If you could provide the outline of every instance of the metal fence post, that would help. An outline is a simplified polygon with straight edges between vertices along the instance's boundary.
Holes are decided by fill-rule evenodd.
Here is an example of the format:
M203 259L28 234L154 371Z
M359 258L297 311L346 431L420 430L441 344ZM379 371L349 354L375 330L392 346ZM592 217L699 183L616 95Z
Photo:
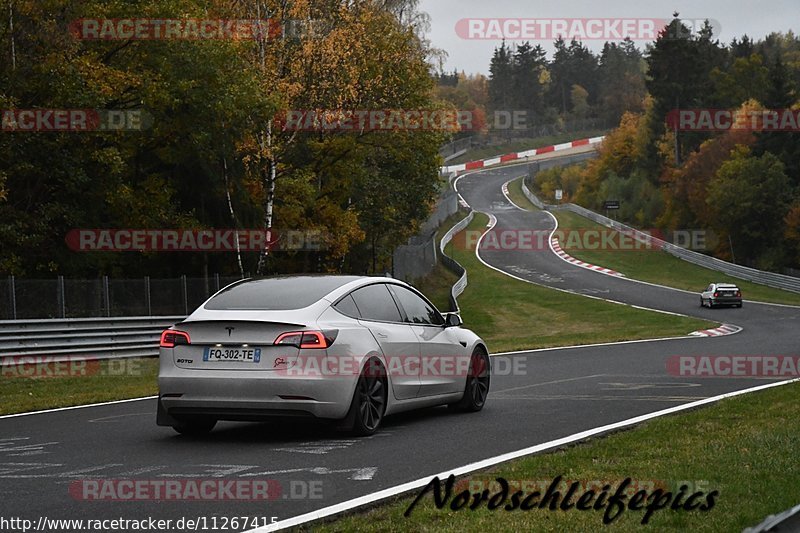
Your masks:
M181 278L182 288L182 292L184 304L184 311L187 316L188 314L188 299L187 282L186 275L182 275Z
M219 291L220 289L220 281L219 274L217 273L214 274L215 286L215 293Z
M17 317L16 300L15 289L15 276L11 275L8 280L9 286L9 290L11 310L11 318L16 321Z
M110 304L110 296L109 283L108 276L104 275L102 279L103 281L103 295L105 308L107 317L110 317L111 313Z
M64 282L64 277L60 275L58 278L58 302L60 314L60 318L66 318L65 291Z
M148 316L152 316L151 302L151 298L150 277L146 275L144 279L145 281L145 293L147 312Z

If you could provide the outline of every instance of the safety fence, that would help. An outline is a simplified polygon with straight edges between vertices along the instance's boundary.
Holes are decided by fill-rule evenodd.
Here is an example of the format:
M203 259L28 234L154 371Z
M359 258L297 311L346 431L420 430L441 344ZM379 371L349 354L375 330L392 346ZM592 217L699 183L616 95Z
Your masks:
M223 287L240 279L238 276L221 276L217 274L205 277L152 278L146 277L135 279L116 279L104 276L93 279L68 279L61 276L54 279L25 279L9 276L4 283L0 282L0 320L14 320L48 318L64 319L69 318L98 317L187 315L209 297Z

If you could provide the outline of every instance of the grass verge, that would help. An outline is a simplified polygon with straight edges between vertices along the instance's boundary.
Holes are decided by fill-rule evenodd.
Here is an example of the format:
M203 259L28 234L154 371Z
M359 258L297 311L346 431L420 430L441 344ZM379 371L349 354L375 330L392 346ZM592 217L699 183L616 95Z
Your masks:
M642 310L566 293L516 280L484 266L475 256L474 248L468 249L451 243L445 251L468 271L468 287L458 299L465 324L486 340L492 352L617 341L683 335L693 331L717 326L712 322ZM488 218L477 213L467 230L480 230L485 228ZM453 242L464 243L466 239L456 238Z
M640 531L646 527L652 531L738 531L761 522L766 516L783 511L797 504L800 481L800 467L791 452L800 444L800 409L796 400L800 384L791 384L734 398L691 412L655 419L632 429L550 453L536 455L506 463L458 481L458 490L488 488L493 495L500 488L494 481L498 476L508 480L513 492L521 488L526 494L546 486L556 477L596 487L607 483L617 487L623 479L630 477L651 495L655 486L671 491L674 499L680 485L688 482L688 493L718 491L715 506L707 511L663 508L652 515L647 526L641 525L645 511L626 510L607 527L602 522L604 510L579 511L574 508L566 511L535 508L529 511L488 510L485 503L476 510L435 509L429 492L407 518L402 516L416 495L402 497L369 511L316 527L314 531L602 531ZM565 482L560 488L562 497L568 488Z
M523 177L518 178L508 183L508 195L512 202L523 209L533 210L537 209L528 199L524 194L522 190L522 183Z
M157 394L158 358L132 358L128 359L43 364L39 365L3 365L0 374L0 395L3 399L0 409L0 414L7 414L148 396Z

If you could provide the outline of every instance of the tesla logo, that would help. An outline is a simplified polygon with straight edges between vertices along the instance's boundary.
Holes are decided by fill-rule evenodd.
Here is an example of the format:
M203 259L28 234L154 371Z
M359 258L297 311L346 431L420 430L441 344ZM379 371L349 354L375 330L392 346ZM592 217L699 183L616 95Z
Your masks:
M236 327L226 327L225 329L227 330L229 338L231 336L232 332L235 328Z

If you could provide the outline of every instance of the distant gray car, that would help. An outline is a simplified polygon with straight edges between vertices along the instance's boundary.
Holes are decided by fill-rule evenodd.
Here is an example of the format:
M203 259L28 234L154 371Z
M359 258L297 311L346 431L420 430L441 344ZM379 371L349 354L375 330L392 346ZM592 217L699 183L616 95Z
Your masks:
M461 318L455 314L442 315L419 291L400 281L388 278L344 276L291 276L240 281L219 291L182 322L163 332L161 338L157 423L190 435L210 432L218 420L256 421L277 416L305 416L337 420L340 426L358 435L372 435L386 415L411 409L444 404L463 411L480 411L486 402L490 383L490 363L486 343L470 330L461 327Z
M736 285L728 283L712 283L700 294L700 303L701 307L706 305L710 308L722 305L729 305L738 307L742 307L742 294L740 289Z

